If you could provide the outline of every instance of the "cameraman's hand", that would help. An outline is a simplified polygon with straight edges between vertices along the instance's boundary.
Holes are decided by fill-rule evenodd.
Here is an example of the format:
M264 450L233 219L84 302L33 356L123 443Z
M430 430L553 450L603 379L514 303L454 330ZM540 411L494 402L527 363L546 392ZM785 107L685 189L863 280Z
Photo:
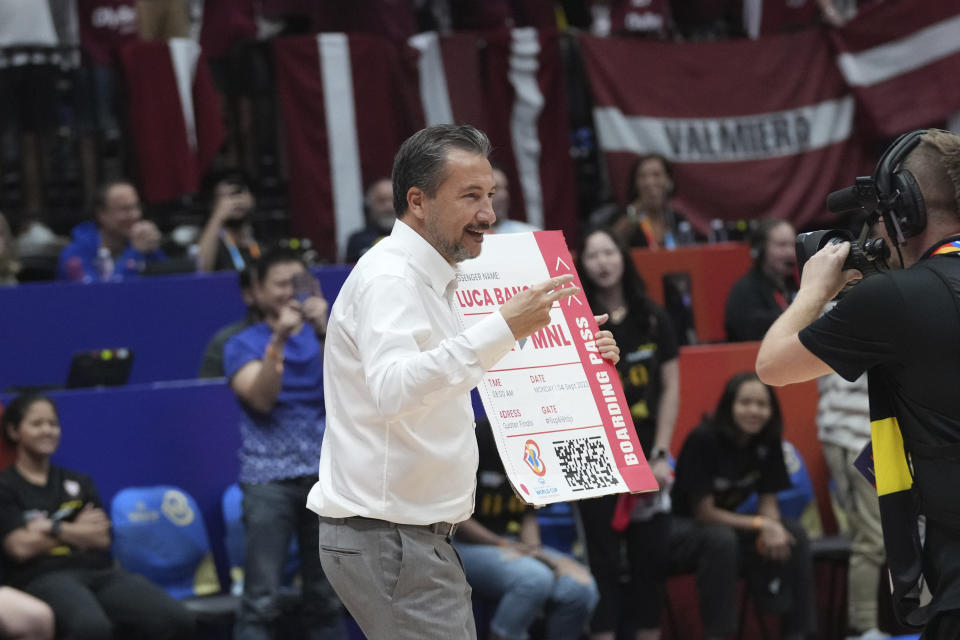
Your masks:
M549 324L550 318L550 310L554 302L564 299L579 292L579 288L574 286L564 287L573 280L573 274L568 274L549 279L533 286L515 295L500 308L501 313L517 340L527 337Z
M862 278L862 273L855 269L842 270L843 264L850 252L850 242L829 243L810 258L805 265L801 277L801 289L808 290L824 303L834 298L848 282Z

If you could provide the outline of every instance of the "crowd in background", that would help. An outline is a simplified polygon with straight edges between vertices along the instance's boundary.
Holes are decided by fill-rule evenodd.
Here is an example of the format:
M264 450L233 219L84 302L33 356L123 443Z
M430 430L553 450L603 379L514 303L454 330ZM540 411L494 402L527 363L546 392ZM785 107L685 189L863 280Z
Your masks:
M278 133L275 79L270 43L276 38L295 34L339 31L372 33L402 44L417 32L483 31L525 26L678 41L697 41L760 35L748 27L757 12L767 11L763 33L785 32L824 22L836 24L852 15L855 3L836 0L772 3L738 0L689 2L503 0L480 3L445 0L367 0L350 4L349 10L329 4L288 0L59 0L51 1L3 0L0 4L0 172L0 208L16 241L7 241L7 252L16 247L21 282L67 276L56 268L56 256L67 243L89 237L90 223L96 219L106 183L127 178L142 196L144 173L153 169L139 164L131 139L129 88L132 79L121 63L122 51L131 43L190 37L199 43L219 93L227 138L213 164L213 173L239 173L246 188L257 196L256 206L243 205L249 226L264 245L301 243L289 225L286 160ZM143 204L142 216L157 228L147 233L145 223L136 227L154 238L137 244L157 245L168 258L185 258L167 271L211 270L210 256L195 253L213 240L213 227L227 215L208 184L173 201ZM581 220L618 195L604 189L596 154L587 153L589 162L577 162ZM357 253L341 246L338 259L349 262ZM73 270L72 278L89 280L90 267L82 275ZM571 77L569 87L584 87L584 80ZM2 280L11 281L12 258ZM368 188L381 176L365 176ZM125 270L122 264L111 276L120 277ZM523 212L513 212L513 219L523 220ZM564 73L577 75L573 65ZM745 219L763 213L746 212Z
M35 280L111 282L167 273L237 271L249 314L211 339L200 376L225 377L244 408L241 482L255 543L246 562L248 579L237 636L255 638L277 619L275 575L291 538L316 539L305 510L293 515L315 473L317 450L289 445L293 440L319 444L323 431L321 357L327 305L305 269L321 260L307 239L294 237L288 225L285 162L276 129L277 116L268 41L288 34L365 30L402 43L419 31L482 30L516 26L557 27L680 42L751 37L823 23L839 26L856 12L856 2L842 0L771 3L754 0L585 0L547 1L369 0L334 9L331 3L277 0L0 0L0 287ZM676 187L670 161L652 152L636 158L626 194L581 193L582 241L575 258L593 311L607 314L624 356L618 366L640 442L662 491L651 497L613 496L581 504L586 554L583 563L541 545L531 510L516 501L480 424L481 460L476 514L457 536L464 567L476 592L496 602L491 625L492 638L521 638L544 612L546 637L611 639L625 623L641 639L659 638L666 576L680 570L696 572L706 637L721 638L735 630L735 578L741 570L761 609L781 615L784 638L809 637L815 628L809 543L802 527L779 513L775 493L790 486L781 451L783 420L775 393L749 373L733 377L723 389L701 390L721 398L715 409L688 437L675 464L668 455L680 401L677 349L692 341L675 319L650 299L629 255L629 249L670 250L680 246L737 239L751 241L754 264L731 291L724 318L728 341L758 340L797 293L794 229L788 221L761 216L698 231L671 202ZM144 204L137 184L141 173L130 147L119 52L126 41L189 37L201 42L222 99L228 137L199 191L173 202ZM834 380L822 382L821 439L851 523L855 548L851 580L851 632L879 639L875 590L882 560L866 481L848 473L847 459L863 446L861 394ZM5 567L32 559L62 543L99 562L85 567L83 588L129 576L105 575L100 501L86 475L79 480L96 516L94 543L47 518L18 528L22 515L2 503L31 488L12 470L0 477L0 522ZM3 626L7 606L30 615L23 637L52 638L51 618L96 626L88 638L129 620L113 614L109 598L101 598L102 616L92 622L67 608L32 574L14 584L48 604L0 587L0 635L21 629ZM38 477L69 472L49 465L61 428L52 402L34 399L4 414L3 436ZM364 226L351 235L340 258L352 264L391 230L395 220L390 177L373 176L364 187ZM318 567L302 562L307 625L326 627L340 613ZM496 234L533 230L521 212L509 210L507 175L497 167ZM179 608L166 611L179 628L158 630L156 637L188 637ZM44 544L23 550L15 537L30 527ZM752 492L760 494L756 514L738 514L735 508ZM291 453L279 466L263 453L279 448ZM36 444L24 434L33 429L57 432ZM42 416L29 423L34 404ZM603 173L598 164L581 171Z

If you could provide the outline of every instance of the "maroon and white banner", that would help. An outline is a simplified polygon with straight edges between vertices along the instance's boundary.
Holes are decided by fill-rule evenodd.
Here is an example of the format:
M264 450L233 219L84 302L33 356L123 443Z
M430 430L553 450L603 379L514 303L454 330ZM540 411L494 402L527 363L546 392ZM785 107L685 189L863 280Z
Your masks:
M213 83L211 74L197 44L186 38L178 38L163 42L138 42L127 45L121 51L129 104L131 126L141 178L142 194L147 203L168 201L198 191L201 178L216 155L226 135L221 115L220 100Z
M821 30L808 31L750 41L678 44L581 36L581 44L595 104L594 115L600 147L605 153L612 184L621 203L625 198L629 170L636 154L654 152L662 154L675 164L675 203L703 233L713 218L732 220L771 217L787 219L800 226L829 221L824 199L831 190L846 186L869 169L854 133L854 100L836 66Z
M364 227L363 188L379 178L390 176L394 154L404 139L423 125L416 93L417 77L413 57L403 58L389 41L375 36L352 34L321 34L277 39L275 46L277 88L289 166L291 215L294 232L310 238L321 254L333 262L343 254L349 234Z
M511 182L510 217L554 229L565 229L570 240L576 242L577 226L575 180L569 153L568 121L556 31L550 30L515 29L482 34L459 34L445 38L423 33L411 39L409 47L398 47L380 37L337 34L279 39L276 44L277 81L289 158L292 213L296 230L312 238L326 258L342 257L349 234L363 227L363 188L375 180L389 175L395 151L406 137L426 124L457 122L471 123L487 133L495 147L490 160L503 168Z
M960 23L960 0L940 0L925 2L909 0L887 0L870 4L843 28L832 32L832 39L838 50L837 63L862 108L883 136L892 137L909 130L934 124L947 119L960 108Z
M582 291L554 304L549 325L527 338L518 341L512 351L486 373L478 388L505 470L518 495L530 504L542 504L595 497L612 493L655 491L659 487L642 453L616 368L600 356L595 340L598 328ZM573 285L581 286L562 232L545 232L487 235L479 258L463 262L458 268L455 307L464 329L497 310L501 305L523 289L559 275L574 274Z

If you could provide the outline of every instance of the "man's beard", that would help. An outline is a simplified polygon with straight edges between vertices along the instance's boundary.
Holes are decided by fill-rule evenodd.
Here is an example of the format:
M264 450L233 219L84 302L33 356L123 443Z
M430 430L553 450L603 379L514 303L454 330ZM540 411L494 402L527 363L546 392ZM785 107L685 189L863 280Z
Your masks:
M426 232L431 242L437 250L448 262L457 263L473 258L468 248L460 241L452 242L445 238L441 231L437 227L435 218L429 217L426 223ZM465 227L482 233L491 227L488 223L481 223L474 226Z

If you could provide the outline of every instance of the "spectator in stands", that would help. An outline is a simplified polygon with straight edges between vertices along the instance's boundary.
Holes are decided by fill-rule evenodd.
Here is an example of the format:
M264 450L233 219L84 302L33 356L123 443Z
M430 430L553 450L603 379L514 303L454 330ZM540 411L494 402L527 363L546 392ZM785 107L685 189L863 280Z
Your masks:
M756 605L763 611L782 615L782 637L786 640L804 638L815 629L812 566L808 541L800 524L780 516L776 493L791 486L782 453L782 419L779 405L773 390L759 381L752 371L734 375L726 384L714 414L706 418L685 440L677 461L675 485L672 492L674 517L670 534L671 564L682 569L696 569L702 622L707 639L724 638L736 628L737 577L743 574ZM758 515L736 513L736 508L755 491L758 495Z
M721 40L742 35L738 21L740 14L739 0L682 0L671 4L676 25L682 40L699 41L708 41Z
M247 308L247 312L244 318L219 329L205 347L197 378L217 378L225 376L223 361L225 344L230 338L263 319L255 300L253 284L254 265L248 264L238 275L239 283L242 298Z
M54 636L54 619L53 612L47 604L36 598L16 589L5 586L0 586L0 637L21 640L52 640Z
M67 13L76 13L64 19L68 24L76 22L83 62L73 75L74 101L77 123L81 133L79 143L85 191L90 192L96 189L96 175L116 175L119 168L122 145L119 114L117 69L122 48L138 40L137 25L136 0L75 0L74 5Z
M3 440L17 451L14 465L0 473L0 538L2 542L3 577L7 583L47 603L54 613L58 635L62 637L107 640L116 637L140 637L161 640L193 638L195 621L183 606L145 578L125 571L114 565L109 550L111 542L110 521L103 509L97 490L89 476L52 465L50 459L59 445L61 429L56 408L49 398L36 395L23 395L14 399L5 409L0 421Z
M6 219L2 213L0 213L0 286L17 285L17 274L19 270L19 265L17 253L17 244Z
M240 171L228 171L216 176L211 180L213 185L210 190L211 212L197 245L197 267L200 272L231 270L242 271L251 261L259 258L261 253L259 245L254 237L251 218L256 202L245 176Z
M593 18L591 29L593 35L604 37L611 35L620 36L632 36L663 39L668 37L673 31L671 4L670 0L648 0L644 3L633 0L602 0L589 3Z
M531 224L517 220L509 219L509 206L510 200L508 179L504 171L498 167L493 167L493 173L496 185L496 190L492 204L497 218L491 228L490 233L510 233L536 231L541 229Z
M56 121L56 99L57 47L59 43L48 3L29 0L0 0L0 97L0 165L4 169L0 178L0 202L12 209L20 209L37 216L43 208L42 180L44 163L51 161L44 138L53 131Z
M741 12L744 31L748 38L755 39L769 35L812 27L821 18L831 26L840 27L852 18L856 10L851 0L768 0L764 2L757 2L753 0L742 0Z
M323 573L316 547L319 533L317 516L304 508L308 493L316 479L316 465L325 429L321 341L325 333L328 305L316 285L316 294L297 300L299 282L313 279L298 254L278 249L265 255L253 272L253 290L264 319L231 337L224 346L224 368L231 387L242 405L240 469L246 544L244 567L244 591L236 626L236 640L269 639L281 613L280 596L281 577L292 535L298 536L302 585L302 615L304 626L319 638L341 638L343 633L339 601Z
M190 20L188 4L188 0L137 0L136 7L137 11L139 32L141 39L145 41L164 41L174 38L185 38L190 36Z
M380 178L375 181L367 188L364 198L364 208L366 227L353 233L348 240L346 256L346 262L354 263L374 245L382 239L390 234L396 219L393 204L392 181L388 178Z
M595 639L612 640L622 617L630 617L639 629L638 638L658 638L662 611L667 537L669 525L669 489L672 473L667 457L678 410L679 377L677 340L666 312L647 297L644 285L627 252L610 229L596 229L586 234L578 255L578 268L586 296L594 312L609 315L608 327L622 351L617 367L638 439L661 489L659 493L641 498L633 495L608 496L580 502L589 561L600 591L600 600L591 624ZM621 589L621 541L626 543L630 582L627 604L618 606Z
M545 636L551 640L579 640L598 600L597 587L587 568L558 551L541 545L539 524L533 508L518 498L508 480L497 450L489 422L485 419L477 422L476 430L479 453L479 462L474 512L471 518L461 523L454 541L462 561L467 580L475 593L498 603L489 625L494 639L526 638L531 625L541 613L546 616Z
M675 186L672 167L668 160L660 154L651 153L639 156L631 169L628 187L626 209L619 218L612 222L612 227L619 237L631 247L664 248L671 249L680 244L688 244L695 240L691 225L682 214L671 206L670 201L675 192Z
M124 180L114 180L106 183L98 189L94 201L94 211L95 223L88 221L76 226L72 231L73 242L61 252L57 272L58 279L84 282L105 281L132 277L139 274L147 262L164 262L168 259L160 248L161 234L154 222L143 220L138 192L131 182Z
M728 342L760 340L779 315L785 310L796 294L797 286L795 275L796 265L795 232L791 224L783 220L768 219L762 221L751 238L751 249L754 259L753 268L734 284L728 296L725 312L725 326Z
M824 457L835 485L835 498L845 518L841 518L841 529L849 532L852 544L848 575L848 635L866 640L890 637L878 630L878 587L885 558L878 496L875 488L853 464L862 451L872 441L866 376L862 375L855 382L848 382L835 372L818 378L819 398L817 418L818 435L822 445Z

